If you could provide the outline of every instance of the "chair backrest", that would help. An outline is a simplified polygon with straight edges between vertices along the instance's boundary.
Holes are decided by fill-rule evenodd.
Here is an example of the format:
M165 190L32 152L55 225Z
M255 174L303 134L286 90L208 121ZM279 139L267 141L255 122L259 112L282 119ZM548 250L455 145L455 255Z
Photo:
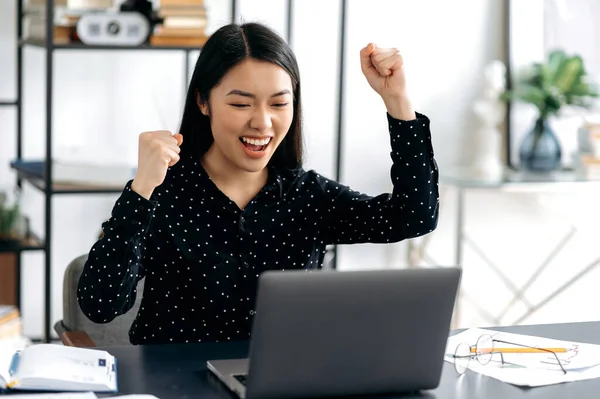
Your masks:
M78 282L83 270L88 255L86 254L73 259L67 267L64 274L63 285L63 318L62 325L69 331L82 331L88 334L97 346L130 345L129 336L128 332L138 312L142 296L143 290L144 278L138 284L136 301L132 309L125 314L117 317L111 322L103 324L98 324L91 321L84 315L79 306L77 299L77 292Z

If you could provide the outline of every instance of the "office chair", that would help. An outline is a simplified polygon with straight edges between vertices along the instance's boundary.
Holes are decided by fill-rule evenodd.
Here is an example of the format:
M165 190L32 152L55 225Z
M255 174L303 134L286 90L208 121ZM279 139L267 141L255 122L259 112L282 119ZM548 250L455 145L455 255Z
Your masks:
M142 296L144 279L138 283L136 302L131 310L125 314L117 317L111 322L104 324L93 323L84 315L79 306L76 295L78 282L88 255L84 254L71 261L65 271L63 281L63 319L55 323L54 328L64 345L82 347L130 345L128 332L138 312Z

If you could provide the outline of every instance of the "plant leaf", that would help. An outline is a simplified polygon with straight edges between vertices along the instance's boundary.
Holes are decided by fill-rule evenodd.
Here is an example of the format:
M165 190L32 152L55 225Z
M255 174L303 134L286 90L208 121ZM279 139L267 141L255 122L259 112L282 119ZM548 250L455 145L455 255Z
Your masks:
M556 114L560 109L562 104L561 103L561 99L556 96L552 95L548 95L545 99L545 112L548 114Z
M590 99L600 97L600 93L595 84L588 81L582 58L578 55L570 56L560 49L555 49L549 53L545 63L532 63L518 74L513 90L504 92L499 98L505 101L513 99L532 104L538 108L541 117L558 113L564 104L586 107L592 104Z
M550 52L548 56L547 66L550 78L553 82L555 80L562 65L564 64L568 57L564 51L560 49L555 49Z
M561 67L559 72L554 80L554 85L563 93L570 93L570 92L584 74L583 66L583 62L580 56L573 56L564 62Z
M529 85L523 85L515 90L515 97L521 100L521 101L535 105L539 107L543 106L545 96L543 90L537 87Z
M570 95L575 96L584 96L597 97L598 93L596 89L589 84L583 81L579 81L574 85L569 93Z

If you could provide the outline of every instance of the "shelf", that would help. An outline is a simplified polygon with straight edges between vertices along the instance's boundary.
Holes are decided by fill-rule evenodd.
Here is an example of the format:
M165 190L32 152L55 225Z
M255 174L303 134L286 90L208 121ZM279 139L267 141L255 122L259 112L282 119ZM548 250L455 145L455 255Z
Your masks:
M92 185L63 183L57 183L53 184L51 191L52 194L114 194L120 193L124 190L125 182L123 184L118 186L106 185ZM45 183L44 178L36 174L34 174L18 166L11 165L14 170L16 171L19 178L28 182L41 191L45 192Z
M192 51L201 50L201 47L187 46L154 46L146 44L139 46L100 45L88 45L81 43L57 44L52 45L52 49L57 50L151 50L167 50ZM20 46L31 46L41 48L46 48L46 40L26 39L20 42Z
M31 236L20 241L15 240L13 241L4 241L0 240L0 253L14 252L19 253L17 252L40 250L46 249L45 248L43 241L34 235Z
M14 106L18 105L18 102L16 101L0 101L0 107L5 106Z

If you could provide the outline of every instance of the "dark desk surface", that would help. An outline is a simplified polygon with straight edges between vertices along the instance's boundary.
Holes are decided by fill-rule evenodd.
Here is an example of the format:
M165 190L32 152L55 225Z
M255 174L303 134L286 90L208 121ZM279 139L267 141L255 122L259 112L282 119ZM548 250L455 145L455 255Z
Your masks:
M132 394L152 394L161 399L174 399L195 398L208 399L235 398L207 370L205 364L208 359L245 357L248 348L244 343L181 344L180 345L115 347L104 348L116 357L118 362L119 395ZM470 372L458 378L451 363L445 362L441 383L438 389L424 393L421 397L441 399L475 398L479 399L532 398L556 399L573 398L598 398L600 394L600 379L533 388L521 388ZM600 344L600 322L510 327L496 329L525 334L539 335L552 338Z

